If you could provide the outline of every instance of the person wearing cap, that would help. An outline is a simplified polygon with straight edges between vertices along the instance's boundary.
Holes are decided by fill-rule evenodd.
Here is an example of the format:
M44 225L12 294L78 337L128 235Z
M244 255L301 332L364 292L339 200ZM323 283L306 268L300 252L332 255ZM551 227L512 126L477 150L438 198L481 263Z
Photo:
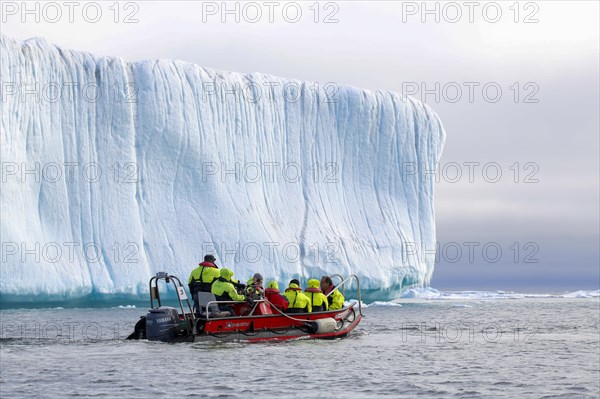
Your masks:
M307 313L312 311L311 303L309 298L303 293L298 280L296 279L292 279L287 289L285 290L284 295L288 301L289 305L285 313Z
M245 301L245 296L238 293L232 282L233 271L226 268L221 269L219 278L212 284L211 291L215 296L218 301ZM232 311L233 309L230 304L219 304L219 309L223 311Z
M200 263L197 268L192 271L188 281L188 286L193 299L195 298L197 292L211 292L211 286L214 281L220 277L219 269L215 263L216 259L213 255L209 254L204 256L204 261Z
M262 283L263 285L263 278L261 274L259 273L255 273L252 278L247 281L247 286L246 293L251 296L257 295L258 297L262 296L263 290Z
M288 300L284 296L280 294L278 287L278 283L275 281L270 281L267 286L268 287L264 290L265 298L271 303L272 307L274 307L282 311L286 311L289 305Z
M329 308L329 310L335 310L342 309L344 305L344 298L340 291L334 285L330 276L322 276L320 283L320 287L323 293L327 296Z
M315 312L325 311L328 310L328 301L327 297L323 294L322 290L319 288L320 284L319 280L315 279L310 279L308 282L308 288L304 291L306 296L309 298L312 306L312 311Z

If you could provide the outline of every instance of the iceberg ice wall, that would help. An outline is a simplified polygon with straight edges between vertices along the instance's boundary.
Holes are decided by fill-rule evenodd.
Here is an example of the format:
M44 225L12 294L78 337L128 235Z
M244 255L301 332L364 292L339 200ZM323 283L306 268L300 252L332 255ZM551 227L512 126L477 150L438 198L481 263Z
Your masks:
M438 117L425 104L387 92L372 92L350 87L325 86L259 74L237 74L206 69L184 62L167 60L132 62L62 49L39 39L20 42L1 36L2 119L1 132L2 188L0 193L2 256L0 290L3 300L30 298L68 299L97 294L143 294L151 274L164 270L186 279L205 252L214 252L222 265L230 267L244 280L257 271L284 284L291 277L317 277L324 273L359 274L363 288L387 290L388 294L406 284L427 284L434 270L434 254L415 251L415 247L434 248L435 236L432 180L411 172L414 165L433 170L441 154L445 135Z

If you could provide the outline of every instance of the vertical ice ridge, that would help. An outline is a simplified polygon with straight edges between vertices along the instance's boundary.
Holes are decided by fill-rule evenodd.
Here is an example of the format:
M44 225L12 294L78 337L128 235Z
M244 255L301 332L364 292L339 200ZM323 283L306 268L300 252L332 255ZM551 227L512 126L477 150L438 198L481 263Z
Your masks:
M322 87L314 91L316 85L259 74L240 74L210 70L179 61L168 60L131 62L57 48L39 39L22 43L0 36L2 82L95 83L104 95L99 101L87 102L80 90L52 104L11 95L2 104L1 161L28 164L98 163L104 178L94 184L83 178L80 166L72 179L53 184L7 178L0 191L3 242L77 243L73 261L64 256L57 262L34 262L32 257L11 256L3 266L0 294L11 296L38 294L64 298L96 293L145 293L148 276L162 269L185 278L206 252L215 251L222 265L232 267L242 280L257 271L284 282L293 276L316 277L322 273L359 273L364 288L382 288L392 292L403 284L427 284L433 271L434 259L411 254L405 244L434 244L433 181L402 172L405 162L432 169L440 156L445 136L439 119L428 106L396 94L341 87L331 103ZM223 91L207 94L207 83L230 90L236 85L254 84L263 90L257 101L248 101L240 91L238 100ZM259 181L221 173L253 163L264 166ZM135 164L134 182L114 181L110 166ZM101 248L98 261L88 260L80 247L91 242ZM284 166L299 165L301 174L298 182L285 181ZM258 260L251 260L242 249L250 241L262 249ZM299 101L287 100L285 86L294 85L300 90ZM264 163L276 163L272 182L265 173ZM293 243L299 248L297 259L283 250ZM135 91L135 102L123 101L132 86ZM207 164L217 167L216 174L207 174ZM324 167L329 163L337 167L334 174ZM136 263L123 262L127 253ZM41 269L47 278L38 278Z

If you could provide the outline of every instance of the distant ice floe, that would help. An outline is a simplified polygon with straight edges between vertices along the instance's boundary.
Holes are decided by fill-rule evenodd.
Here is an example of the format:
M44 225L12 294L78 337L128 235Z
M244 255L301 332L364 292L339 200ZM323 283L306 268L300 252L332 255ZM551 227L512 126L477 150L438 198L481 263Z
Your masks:
M364 302L361 302L361 306L364 308L375 306L399 307L403 306L399 303L391 301L375 301L369 304ZM359 301L355 299L350 299L347 301L345 301L344 305L347 306L353 305L357 305Z
M584 291L582 290L563 294L557 293L521 293L510 291L440 291L430 287L418 288L414 287L402 291L399 299L413 299L436 300L474 300L497 299L513 299L536 298L596 298L600 297L600 290Z
M600 290L597 290L593 291L577 291L561 295L561 297L566 298L596 298L600 297Z
M395 307L399 307L403 306L399 303L395 302L393 302L375 301L369 305L372 306L386 306Z
M583 290L563 294L543 293L520 293L509 291L440 291L431 287L426 287L422 288L410 288L402 291L400 297L391 301L375 301L371 303L362 302L362 307L365 308L376 306L401 307L403 302L414 300L483 300L504 300L508 299L549 298L561 299L562 298L600 298L600 290L587 291ZM454 303L451 307L462 308L469 308L473 305L462 303ZM357 299L350 299L344 303L347 306L351 304L358 304Z

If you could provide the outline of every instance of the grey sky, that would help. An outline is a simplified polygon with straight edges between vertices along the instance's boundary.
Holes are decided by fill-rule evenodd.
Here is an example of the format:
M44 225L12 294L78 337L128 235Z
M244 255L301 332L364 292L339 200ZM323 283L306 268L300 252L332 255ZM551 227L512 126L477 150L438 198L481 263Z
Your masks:
M23 14L20 2L2 2L2 33L17 39L40 36L60 46L133 60L163 58L181 59L211 68L243 72L260 72L317 82L405 92L430 104L439 113L448 134L436 196L438 239L447 252L436 266L432 285L438 288L566 290L573 289L596 289L600 286L599 255L599 3L595 1L571 1L505 2L477 2L471 11L464 3L427 3L430 10L439 10L439 23L435 14L423 14L422 2L320 2L317 24L314 2L297 2L303 14L295 24L285 20L295 18L294 7L287 7L288 15L283 15L284 2L276 2L271 23L266 2L256 2L257 9L238 2L240 21L234 22L235 14L223 15L220 2L121 2L118 16L112 2L99 2L102 15L96 23L85 21L82 1L73 11L73 23L68 21L68 7L57 1L63 16L52 24L48 19L57 18L55 10L41 1L38 6L40 21L36 23L34 14ZM498 262L480 249L486 245L491 254L495 244L504 252ZM465 242L478 242L471 262ZM457 244L464 251L457 261L450 249ZM263 13L259 23L250 23L258 8ZM496 167L500 167L503 176L494 184ZM470 183L468 162L479 162L472 165L473 179ZM94 18L94 10L88 7L87 19ZM328 15L337 23L322 23ZM434 91L425 96L421 86ZM495 103L498 86L503 93ZM473 88L472 103L469 98L469 87ZM139 22L123 23L126 17ZM457 86L463 94L457 101ZM455 175L459 164L461 177ZM502 14L495 22L499 8Z

